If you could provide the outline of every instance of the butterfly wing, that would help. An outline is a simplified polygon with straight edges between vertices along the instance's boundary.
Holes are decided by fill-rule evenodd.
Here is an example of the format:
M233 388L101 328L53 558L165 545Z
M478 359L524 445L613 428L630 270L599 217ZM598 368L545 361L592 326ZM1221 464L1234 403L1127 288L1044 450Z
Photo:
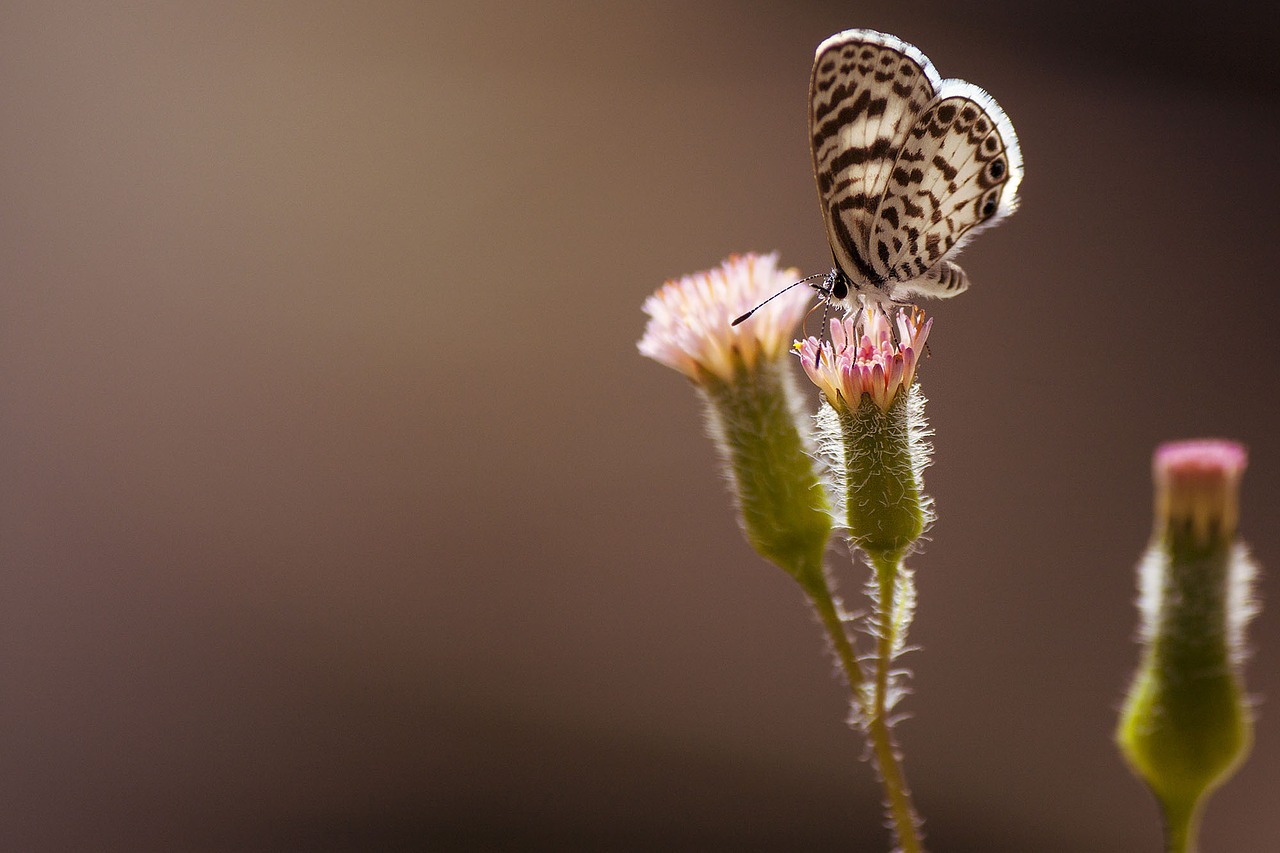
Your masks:
M810 86L809 121L815 177L828 235L836 265L858 285L880 284L886 280L885 267L876 268L871 248L878 211L901 152L928 105L934 101L940 80L930 61L917 49L893 36L869 30L847 30L824 41L816 52Z
M895 280L894 293L949 296L965 288L955 287L953 274L940 268L943 258L975 234L1013 212L1017 202L1016 191L1024 172L1018 142L1011 123L993 99L978 87L958 80L945 80L940 87L940 96L919 116L901 150L877 212L870 243L872 264L877 273Z
M902 285L895 285L895 289L900 296L914 293L927 296L944 298L956 295L968 289L969 283L967 275L959 265L949 260L942 260L929 269L925 274Z

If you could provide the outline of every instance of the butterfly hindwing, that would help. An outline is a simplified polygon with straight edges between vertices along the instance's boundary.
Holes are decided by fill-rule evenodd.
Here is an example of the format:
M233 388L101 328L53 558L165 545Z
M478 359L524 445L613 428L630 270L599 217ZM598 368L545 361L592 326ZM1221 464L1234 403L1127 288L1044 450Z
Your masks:
M900 298L918 295L939 298L947 298L958 294L968 289L969 283L967 275L960 266L952 261L945 259L937 263L922 276L896 285L894 293Z
M815 176L833 254L840 268L864 284L885 278L876 273L869 252L877 213L902 149L922 113L934 99L939 79L930 62L917 49L891 36L866 30L850 30L827 39L818 49L811 79L809 120Z
M940 295L927 273L969 237L1011 212L1016 204L1016 189L1023 170L1012 127L992 99L971 84L949 80L943 82L944 97L937 99L919 118L902 149L880 205L872 233L870 254L876 271L901 283L898 289L930 295Z

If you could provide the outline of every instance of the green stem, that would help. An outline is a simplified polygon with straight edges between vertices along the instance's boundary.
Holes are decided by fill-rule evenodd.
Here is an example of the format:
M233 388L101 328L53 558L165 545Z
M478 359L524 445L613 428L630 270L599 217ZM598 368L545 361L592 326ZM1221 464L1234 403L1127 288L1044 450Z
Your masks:
M887 717L887 699L890 670L898 638L894 614L894 604L900 558L882 555L871 555L879 586L877 643L871 712L868 716L868 735L881 773L889 814L897 833L902 853L920 853L923 849L919 833L919 822L913 807L910 793L901 764L901 760Z
M860 704L861 690L864 676L855 651L849 638L835 598L820 564L805 567L800 576L800 582L827 634L837 658L845 674L855 704Z
M885 573L877 571L881 584L881 602L888 602L888 606L881 606L879 615L881 638L878 642L872 707L868 709L863 688L865 676L839 613L838 606L820 564L806 567L799 575L799 579L827 634L848 681L853 702L862 718L868 721L867 732L880 774L890 818L902 853L923 853L918 824L895 744L885 717L885 708L889 667L892 656L894 626L892 615L893 574L888 574L889 594L885 594Z
M1182 803L1165 802L1162 809L1164 818L1165 840L1167 853L1196 853L1196 839L1198 834L1199 812L1198 802Z

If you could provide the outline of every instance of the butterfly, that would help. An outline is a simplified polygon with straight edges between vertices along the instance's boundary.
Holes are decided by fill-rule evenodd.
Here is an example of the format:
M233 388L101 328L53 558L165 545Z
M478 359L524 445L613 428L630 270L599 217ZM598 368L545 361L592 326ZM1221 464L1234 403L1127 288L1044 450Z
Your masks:
M917 48L891 35L864 29L851 29L829 37L817 49L810 83L809 124L815 180L835 266L818 289L828 299L854 309L856 302L902 302L918 296L950 297L969 287L964 271L950 259L968 239L1014 212L1024 169L1018 141L1011 122L992 97L979 87L959 79L941 79L930 60Z

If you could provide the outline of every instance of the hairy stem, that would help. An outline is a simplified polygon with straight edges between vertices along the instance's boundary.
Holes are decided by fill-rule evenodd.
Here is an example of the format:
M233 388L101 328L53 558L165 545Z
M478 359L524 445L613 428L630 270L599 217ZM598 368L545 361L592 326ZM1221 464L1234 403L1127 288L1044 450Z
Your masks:
M881 586L877 651L870 707L864 685L866 677L847 632L836 600L820 565L806 569L801 576L801 583L830 640L834 652L845 674L858 717L866 722L866 730L880 774L888 811L902 853L923 853L918 824L896 746L886 719L886 698L896 630L893 615L893 585L896 572L887 573L876 570Z
M872 555L879 591L876 618L877 638L872 703L866 718L868 736L879 768L886 797L886 807L898 837L901 853L919 853L923 850L919 829L919 821L914 809L902 766L900 755L887 718L891 667L900 639L897 635L899 627L895 618L895 596L900 576L898 556Z
M820 565L806 568L801 578L801 584L828 636L835 654L845 674L855 705L860 705L864 675L856 654L845 628L845 624L830 586Z

